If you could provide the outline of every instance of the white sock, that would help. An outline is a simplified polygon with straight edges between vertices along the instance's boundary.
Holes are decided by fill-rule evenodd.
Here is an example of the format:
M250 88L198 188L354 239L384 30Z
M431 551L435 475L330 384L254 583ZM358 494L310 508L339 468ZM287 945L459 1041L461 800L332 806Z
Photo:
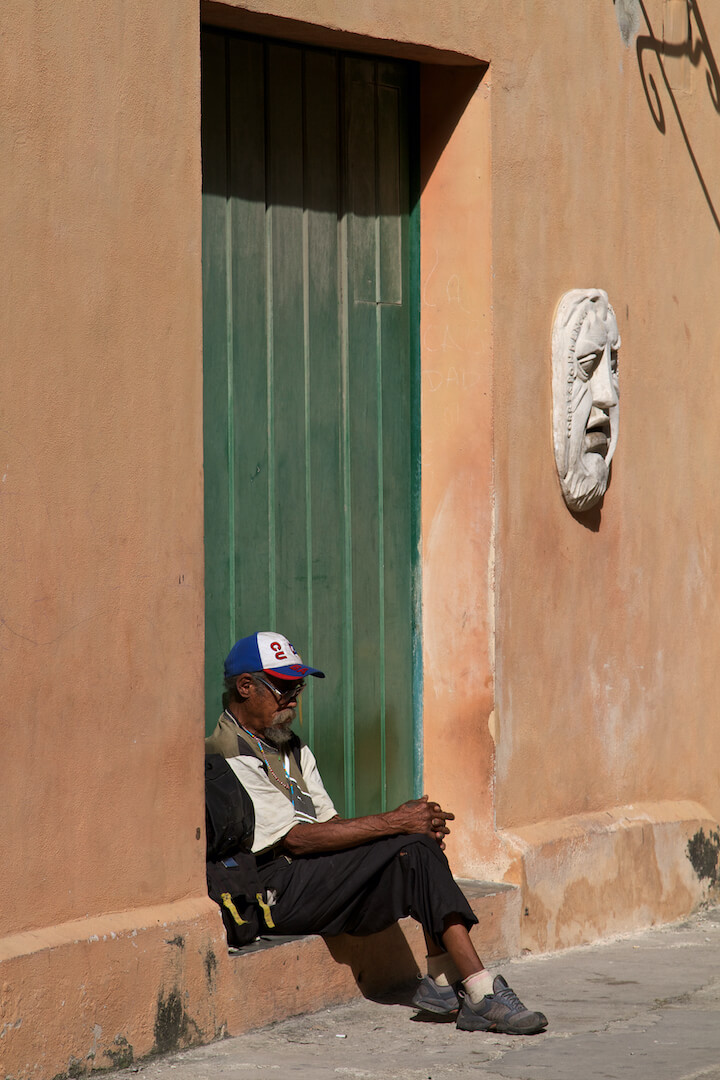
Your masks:
M479 1003L484 996L493 994L493 977L487 970L483 969L462 980L464 986L472 1003Z
M447 952L443 952L442 954L438 955L427 956L427 970L428 974L438 985L445 986L451 985L459 979L459 973L454 963Z

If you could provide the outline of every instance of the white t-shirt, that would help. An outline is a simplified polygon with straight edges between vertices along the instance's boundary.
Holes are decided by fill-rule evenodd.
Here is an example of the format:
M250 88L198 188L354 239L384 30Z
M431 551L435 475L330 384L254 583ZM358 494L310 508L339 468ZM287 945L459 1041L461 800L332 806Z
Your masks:
M228 762L252 800L255 812L255 827L252 851L257 855L278 843L296 824L310 821L307 815L296 810L289 799L268 779L261 761L257 757L242 755L227 758ZM300 758L300 770L315 809L317 822L325 822L336 816L337 812L323 785L314 756L308 747L302 744Z

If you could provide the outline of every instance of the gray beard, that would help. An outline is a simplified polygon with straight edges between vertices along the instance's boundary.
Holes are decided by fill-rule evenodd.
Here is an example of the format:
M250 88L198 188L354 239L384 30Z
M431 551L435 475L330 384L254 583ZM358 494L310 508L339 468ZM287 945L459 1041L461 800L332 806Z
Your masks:
M601 499L607 489L609 476L609 468L600 455L587 453L583 455L580 460L571 467L561 483L568 507L575 512L582 512L591 508Z
M262 737L277 747L279 747L289 742L292 737L292 733L290 725L295 715L294 709L286 709L279 714L274 725L265 729Z

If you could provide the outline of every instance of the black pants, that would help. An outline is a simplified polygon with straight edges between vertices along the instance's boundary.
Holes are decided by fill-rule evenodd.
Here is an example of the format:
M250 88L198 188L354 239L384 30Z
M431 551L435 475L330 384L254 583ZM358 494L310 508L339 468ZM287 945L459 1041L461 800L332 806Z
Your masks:
M419 921L432 940L442 947L441 937L446 916L458 913L468 930L477 920L464 895L453 879L447 860L436 841L427 836L426 835L396 836L373 841L345 851L296 857L290 860L281 857L260 868L259 873L264 886L277 895L271 908L276 934L371 934L385 929L401 918L409 915Z

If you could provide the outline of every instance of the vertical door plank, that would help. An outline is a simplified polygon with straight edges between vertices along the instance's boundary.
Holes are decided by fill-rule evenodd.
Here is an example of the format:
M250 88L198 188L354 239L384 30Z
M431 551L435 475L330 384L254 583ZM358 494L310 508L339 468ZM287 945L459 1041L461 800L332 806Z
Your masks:
M343 674L343 628L345 621L343 581L345 522L341 447L342 391L338 249L338 63L335 54L307 50L305 57L305 136L304 159L306 254L305 285L306 354L308 389L306 420L309 460L311 626L307 648L327 675L323 683L312 679L305 706L308 728L326 786L341 813L345 812L343 696L348 680Z
M402 262L403 249L401 231L403 218L401 211L400 142L400 91L398 87L379 84L377 93L378 99L378 198L379 268L378 299L384 304L401 304L403 296L402 287Z
M375 160L376 148L374 62L354 59L345 62L347 121L347 258L348 262L347 363L348 430L350 483L350 517L352 532L352 653L354 700L355 813L369 813L383 807L384 782L383 711L383 649L381 616L379 470L379 440L378 330L376 301L377 275Z
M350 300L374 303L377 299L376 254L375 97L375 63L369 60L347 59L344 64L345 70L347 160L347 219L349 286Z
M388 802L395 805L411 797L413 788L412 610L412 508L410 494L411 458L411 392L408 348L408 312L404 307L389 305L381 308L383 351L383 506L384 558L385 742Z
M378 168L381 296L384 302L380 308L383 412L383 484L385 668L385 743L388 804L395 805L413 796L413 702L411 694L413 626L411 447L412 415L408 235L409 181L406 68L402 64L378 63Z
M227 344L228 318L226 270L227 243L226 224L226 41L220 34L206 33L203 37L202 62L202 163L203 169L202 234L204 398L205 546L208 555L205 566L206 621L205 626L206 714L208 727L214 725L221 708L222 671L221 662L232 629L228 601L231 590L230 502L227 387L228 383L228 359Z
M274 535L270 536L274 559L275 627L294 641L305 643L308 638L308 610L306 485L304 319L303 286L304 254L303 219L303 185L302 50L290 46L268 45L267 107L268 201L271 223L270 247L272 288L272 348L270 354L270 382L272 398L272 431L274 490Z
M260 42L233 37L229 39L229 94L230 196L232 253L231 265L233 305L233 375L231 388L234 440L234 553L236 638L269 626L269 518L270 478L269 473L266 308L265 187L264 50Z

